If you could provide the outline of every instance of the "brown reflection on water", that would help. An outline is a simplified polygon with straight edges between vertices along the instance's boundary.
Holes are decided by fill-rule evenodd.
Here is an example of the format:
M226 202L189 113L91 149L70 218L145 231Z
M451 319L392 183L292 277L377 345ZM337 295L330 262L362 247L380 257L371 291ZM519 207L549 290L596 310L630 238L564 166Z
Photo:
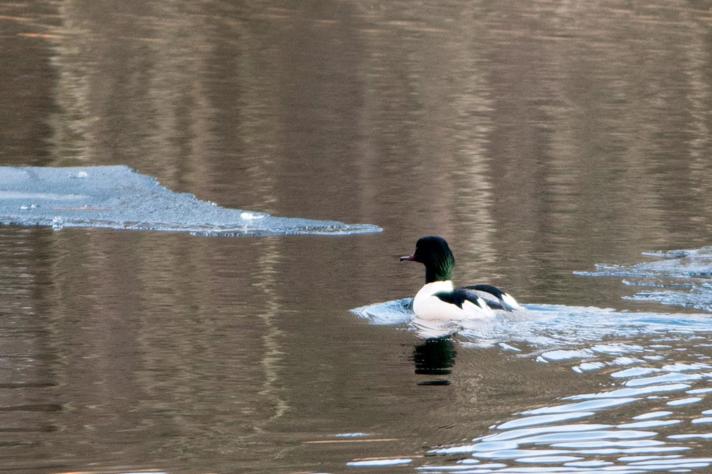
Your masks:
M0 387L0 415L6 428L0 434L8 449L3 451L15 469L48 465L131 464L146 468L167 463L154 461L165 455L179 463L203 463L189 453L225 450L244 463L261 462L262 456L253 439L287 412L278 375L283 364L283 334L274 318L285 316L280 297L274 293L274 267L278 262L279 239L254 241L255 248L235 252L232 240L220 240L217 248L200 239L182 238L168 245L155 245L165 237L125 233L116 240L107 232L82 232L20 231L8 229L3 233L4 295L17 304L3 308L2 338L7 340L1 358L4 374ZM254 268L246 280L240 267ZM23 266L33 261L33 269Z
M3 230L0 251L3 310L0 397L5 425L31 434L0 433L10 444L3 455L25 465L164 467L168 469L343 469L343 461L360 455L412 453L424 446L470 439L512 412L596 384L597 380L490 351L456 348L448 386L422 386L413 361L415 336L399 328L367 327L347 313L348 308L413 294L422 280L421 270L399 265L395 257L411 251L417 236L433 232L447 236L456 253L460 280L501 284L523 301L640 308L622 301L620 282L575 279L570 273L600 262L634 263L642 250L705 246L712 230L712 116L712 15L705 3L597 1L584 3L456 1L433 3L394 1L124 2L67 0L0 2L0 30L4 58L0 73L0 157L3 164L64 165L128 164L168 186L225 205L286 215L374 223L386 228L382 235L342 239L199 239L184 236L83 231ZM355 443L319 444L334 433L363 430L389 440L376 449Z
M597 237L611 229L638 234L633 221L663 223L678 219L671 228L700 225L679 218L678 208L709 205L705 151L709 146L709 14L690 8L596 2L579 5L540 3L528 5L453 2L439 6L390 4L310 2L299 6L229 4L222 2L162 4L72 1L61 3L55 16L41 17L52 57L48 71L58 78L46 93L56 101L50 118L53 164L126 163L157 177L166 185L230 205L315 217L353 216L355 220L379 220L396 227L416 222L429 231L466 236L461 244L477 248L485 263L495 263L509 254L538 252L533 248L494 252L491 233L517 227L558 237L558 227L585 226ZM38 109L38 121L46 124L46 110ZM398 215L379 211L404 206ZM679 182L671 182L667 167Z

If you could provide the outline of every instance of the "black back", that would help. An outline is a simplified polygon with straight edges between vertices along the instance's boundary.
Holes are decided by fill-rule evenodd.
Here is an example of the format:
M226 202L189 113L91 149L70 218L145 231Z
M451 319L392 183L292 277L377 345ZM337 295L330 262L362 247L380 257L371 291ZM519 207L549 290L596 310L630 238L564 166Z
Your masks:
M501 300L504 292L498 288L491 285L483 284L473 285L464 287L462 288L467 289L476 290L492 294L496 297Z
M457 289L451 292L440 292L433 295L441 300L448 303L453 304L461 308L462 308L465 301L469 301L478 306L479 306L481 298L474 293L465 289Z

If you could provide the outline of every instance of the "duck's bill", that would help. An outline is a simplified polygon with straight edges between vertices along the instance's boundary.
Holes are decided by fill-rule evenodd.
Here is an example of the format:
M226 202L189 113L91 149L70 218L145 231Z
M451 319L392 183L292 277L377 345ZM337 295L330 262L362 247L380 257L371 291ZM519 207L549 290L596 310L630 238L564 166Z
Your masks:
M401 256L400 259L401 262L406 261L414 261L414 256Z

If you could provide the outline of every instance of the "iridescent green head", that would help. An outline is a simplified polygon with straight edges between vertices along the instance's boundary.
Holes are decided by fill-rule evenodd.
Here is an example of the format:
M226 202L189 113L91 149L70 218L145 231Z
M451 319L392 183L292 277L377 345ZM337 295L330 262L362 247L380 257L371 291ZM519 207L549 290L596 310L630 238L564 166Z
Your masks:
M455 264L455 259L447 243L443 238L436 236L427 236L419 239L416 244L416 249L414 254L410 256L401 257L401 261L415 261L424 264L426 271L426 283L449 280L452 278L452 274Z

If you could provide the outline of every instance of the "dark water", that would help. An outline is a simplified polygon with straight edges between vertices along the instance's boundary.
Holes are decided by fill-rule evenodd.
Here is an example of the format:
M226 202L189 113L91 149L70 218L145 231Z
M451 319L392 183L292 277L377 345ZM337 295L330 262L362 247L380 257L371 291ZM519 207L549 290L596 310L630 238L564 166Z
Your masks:
M543 364L505 351L460 345L429 347L404 327L372 326L350 314L350 308L412 295L422 282L421 269L397 263L420 235L436 233L447 237L456 253L460 281L486 281L509 289L522 302L670 312L669 306L621 299L634 291L616 279L588 279L571 274L599 263L633 264L644 259L640 252L709 246L712 229L712 15L708 1L632 2L347 1L159 2L78 1L0 1L0 162L4 165L56 166L122 164L158 178L163 185L227 206L261 210L277 215L378 224L382 234L347 237L198 238L180 234L0 228L0 465L9 472L121 471L210 472L344 472L351 460L376 457L412 459L403 472L426 463L429 449L466 443L517 413L612 384L607 374L578 375L566 364ZM712 446L703 440L691 447L696 456L712 455ZM366 432L363 439L335 435Z

